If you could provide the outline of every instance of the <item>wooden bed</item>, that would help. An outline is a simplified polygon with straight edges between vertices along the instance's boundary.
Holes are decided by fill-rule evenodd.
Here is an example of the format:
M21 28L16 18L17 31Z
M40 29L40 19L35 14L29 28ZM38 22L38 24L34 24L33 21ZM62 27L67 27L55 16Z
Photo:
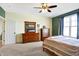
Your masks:
M72 37L59 36L53 36L55 37L50 37L45 39L43 43L43 51L45 51L51 53L53 55L55 52L55 55L62 56L79 56L79 39L71 38Z

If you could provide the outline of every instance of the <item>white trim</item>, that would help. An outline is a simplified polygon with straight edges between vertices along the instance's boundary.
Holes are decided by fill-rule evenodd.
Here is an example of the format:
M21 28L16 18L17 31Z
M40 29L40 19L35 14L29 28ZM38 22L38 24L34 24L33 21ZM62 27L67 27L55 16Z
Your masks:
M4 20L5 18L4 19L1 15L0 18Z

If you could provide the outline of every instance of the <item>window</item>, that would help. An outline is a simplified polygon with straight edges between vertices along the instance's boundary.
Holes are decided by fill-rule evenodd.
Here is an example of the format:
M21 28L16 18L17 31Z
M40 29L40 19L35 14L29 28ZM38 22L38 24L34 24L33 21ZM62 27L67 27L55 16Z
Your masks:
M77 14L75 14L68 16L64 17L64 25L63 34L64 36L68 36L75 37L76 39L77 35Z

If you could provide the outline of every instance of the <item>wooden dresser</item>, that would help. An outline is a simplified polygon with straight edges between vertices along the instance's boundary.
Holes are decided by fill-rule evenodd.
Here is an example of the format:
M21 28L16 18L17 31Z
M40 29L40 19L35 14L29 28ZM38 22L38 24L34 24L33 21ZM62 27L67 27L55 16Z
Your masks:
M41 28L40 31L41 29L40 33L41 33L40 37L41 35L41 41L44 41L44 39L49 37L50 36L50 32L49 28Z
M32 42L39 41L39 33L31 32L27 32L22 34L23 39L23 43Z

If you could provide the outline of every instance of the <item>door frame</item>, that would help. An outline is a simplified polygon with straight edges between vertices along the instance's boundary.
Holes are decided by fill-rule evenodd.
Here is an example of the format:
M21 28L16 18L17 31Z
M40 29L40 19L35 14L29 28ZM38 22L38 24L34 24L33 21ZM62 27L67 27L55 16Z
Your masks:
M5 43L5 17L4 19L1 15L0 18L2 21L3 19L2 28L3 28L2 33L2 42L1 42L3 46Z

